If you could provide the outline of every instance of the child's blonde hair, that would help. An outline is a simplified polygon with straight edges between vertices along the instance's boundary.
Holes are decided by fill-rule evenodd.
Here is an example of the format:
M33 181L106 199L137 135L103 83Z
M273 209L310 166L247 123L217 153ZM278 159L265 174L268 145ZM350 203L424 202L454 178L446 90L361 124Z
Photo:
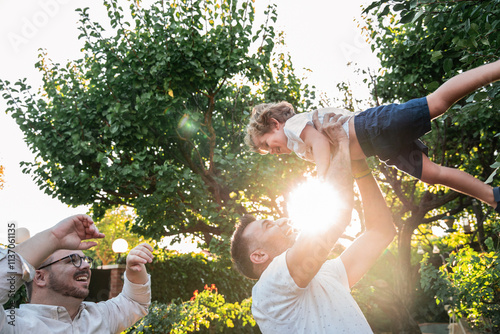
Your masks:
M249 123L246 128L246 135L244 139L245 143L250 149L252 151L264 154L268 153L260 150L260 148L255 145L253 139L255 137L259 137L271 131L272 129L272 124L269 119L274 118L280 123L283 124L290 118L295 115L294 107L289 103L284 101L279 103L265 103L257 105L253 108Z

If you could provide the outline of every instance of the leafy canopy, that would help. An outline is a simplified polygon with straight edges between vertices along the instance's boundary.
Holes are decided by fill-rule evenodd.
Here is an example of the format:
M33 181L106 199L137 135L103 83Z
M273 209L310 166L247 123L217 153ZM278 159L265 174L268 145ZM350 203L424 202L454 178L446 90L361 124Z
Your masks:
M193 0L158 1L146 8L139 2L131 1L127 12L120 6L123 2L112 0L104 2L112 29L108 32L97 22L92 22L87 9L80 9L80 39L85 41L82 57L62 65L51 63L46 52L42 51L37 66L43 76L43 88L34 95L24 79L12 84L0 81L11 114L25 134L25 140L36 155L36 162L24 162L24 172L32 174L40 189L72 206L91 204L95 216L102 217L107 208L120 205L136 208L137 216L133 231L158 239L165 235L196 234L209 244L213 238L230 234L236 218L247 212L278 215L284 212L277 200L296 181L280 182L296 169L305 170L308 165L293 158L278 160L248 154L242 144L242 133L252 106L263 101L288 100L299 109L310 106L314 94L294 74L294 70L288 55L272 53L275 43L283 43L275 34L272 24L276 19L275 6L266 9L267 21L255 28L253 1Z

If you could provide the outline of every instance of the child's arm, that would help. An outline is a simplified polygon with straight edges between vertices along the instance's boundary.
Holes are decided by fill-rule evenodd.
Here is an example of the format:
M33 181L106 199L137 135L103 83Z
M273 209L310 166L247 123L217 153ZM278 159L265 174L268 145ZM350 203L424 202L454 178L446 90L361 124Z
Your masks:
M312 148L314 158L317 168L317 174L319 179L325 179L329 167L330 161L330 144L328 138L315 129L312 125L307 125L302 132L300 136L301 138L307 146Z

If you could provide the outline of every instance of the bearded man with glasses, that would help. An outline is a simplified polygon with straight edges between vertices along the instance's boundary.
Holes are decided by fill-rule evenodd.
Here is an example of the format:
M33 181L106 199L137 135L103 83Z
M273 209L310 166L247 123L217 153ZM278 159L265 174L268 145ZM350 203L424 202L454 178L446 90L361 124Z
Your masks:
M121 294L107 301L98 303L83 302L89 293L92 259L81 252L97 244L86 239L104 238L88 215L76 215L62 221L53 227L37 234L14 248L0 251L0 304L4 304L15 291L25 282L28 289L29 303L21 305L20 309L7 309L0 313L0 333L120 333L147 314L151 299L150 278L144 265L153 260L152 247L145 242L131 250L127 256L123 290Z

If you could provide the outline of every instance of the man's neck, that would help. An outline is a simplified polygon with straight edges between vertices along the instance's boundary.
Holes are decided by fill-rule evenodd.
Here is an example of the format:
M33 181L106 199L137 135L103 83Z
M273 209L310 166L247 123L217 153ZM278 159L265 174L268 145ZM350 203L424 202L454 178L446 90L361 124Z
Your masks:
M37 297L33 297L30 303L33 304L51 305L54 306L64 307L70 316L73 321L78 313L80 308L83 301L82 299L78 299L73 297L66 296L62 296L58 294L52 296L45 296L45 298L42 296Z

